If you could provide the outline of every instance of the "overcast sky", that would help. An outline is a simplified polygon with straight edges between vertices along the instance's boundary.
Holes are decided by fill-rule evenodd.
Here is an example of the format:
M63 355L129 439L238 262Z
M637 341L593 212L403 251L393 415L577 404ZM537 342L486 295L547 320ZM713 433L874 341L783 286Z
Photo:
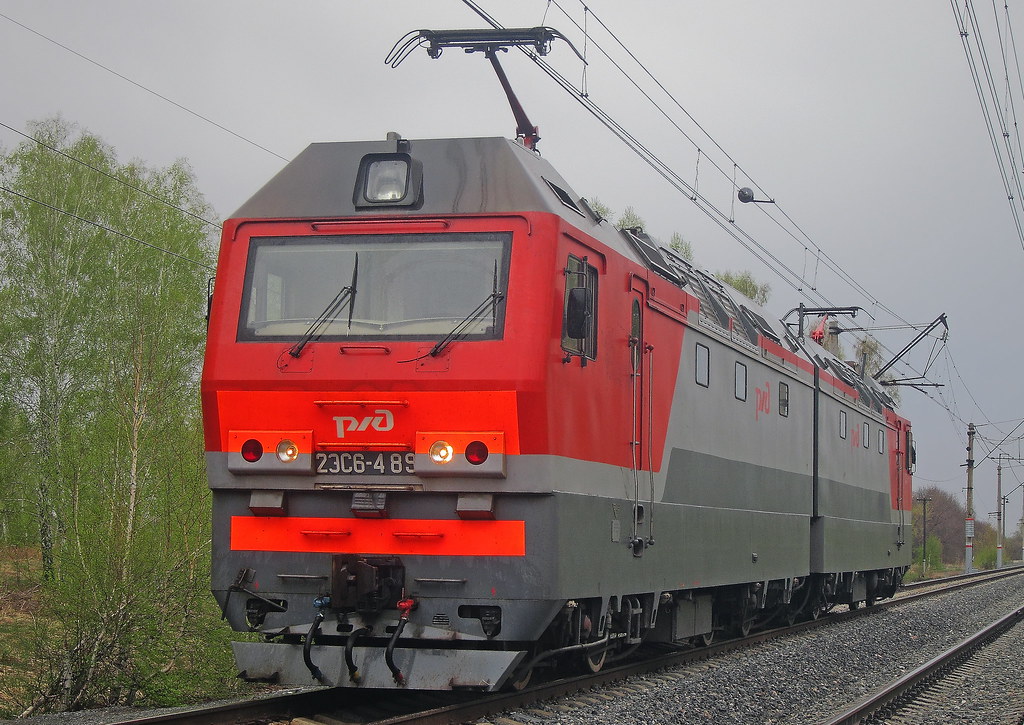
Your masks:
M541 128L540 150L581 195L598 198L617 212L632 205L653 235L666 241L677 231L693 245L697 263L713 271L746 269L773 287L769 308L779 317L802 301L821 305L809 286L836 305L860 305L859 326L889 326L901 320L924 324L947 312L951 331L945 351L928 340L907 357L918 375L937 351L927 378L947 386L924 393L903 390L904 412L915 423L919 460L916 488L935 482L963 500L966 422L975 421L984 437L998 443L1024 416L1019 285L1024 260L952 10L935 0L728 2L588 0L590 41L584 44L579 0L480 1L506 27L547 24L564 32L590 61L586 79L589 96L805 282L789 285L650 169L519 52L502 57L505 68L533 123ZM407 138L514 135L515 123L485 58L449 50L437 61L418 50L395 70L382 62L393 44L410 29L482 27L482 21L459 0L366 2L113 1L0 0L0 123L25 131L31 121L59 115L111 143L124 162L135 157L154 167L187 158L208 201L223 219L309 142L378 139L393 129ZM700 152L599 55L600 44L652 93L658 92L599 23L603 22L692 116L692 120L662 94L658 99ZM733 162L739 186L760 186L811 241L775 224L759 205L732 202ZM995 464L989 459L976 470L976 518L995 510ZM547 59L579 87L582 66L565 44L557 44ZM991 8L980 8L997 83L1004 77ZM914 335L912 329L876 332L887 349L898 352ZM817 247L856 281L857 290L826 267ZM1009 500L1008 529L1022 516L1020 490ZM1017 486L1024 469L1004 468L1004 492ZM1019 457L1022 428L1011 434L1002 451ZM0 145L9 150L23 139L0 127Z

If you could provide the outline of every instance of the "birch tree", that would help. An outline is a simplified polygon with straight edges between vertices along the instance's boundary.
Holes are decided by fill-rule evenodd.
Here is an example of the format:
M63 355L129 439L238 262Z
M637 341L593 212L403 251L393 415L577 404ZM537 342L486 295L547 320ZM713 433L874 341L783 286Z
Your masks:
M26 699L26 712L128 702L156 691L181 662L206 648L196 644L207 633L204 616L209 501L203 473L198 398L206 279L210 275L214 226L204 220L210 213L185 162L154 170L139 162L120 164L112 147L57 118L34 125L30 140L0 158L0 301L6 311L0 330L8 343L0 353L0 380L7 380L11 404L24 421L25 466L47 593L39 675Z

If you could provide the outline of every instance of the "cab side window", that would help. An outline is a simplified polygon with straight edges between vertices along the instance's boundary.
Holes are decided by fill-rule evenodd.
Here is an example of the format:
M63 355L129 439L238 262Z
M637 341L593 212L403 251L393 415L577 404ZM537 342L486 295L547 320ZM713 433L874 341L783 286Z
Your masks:
M598 278L597 269L588 263L587 259L569 255L564 272L566 281L563 311L563 326L561 348L568 353L567 359L576 356L586 359L594 360L597 356L597 316Z

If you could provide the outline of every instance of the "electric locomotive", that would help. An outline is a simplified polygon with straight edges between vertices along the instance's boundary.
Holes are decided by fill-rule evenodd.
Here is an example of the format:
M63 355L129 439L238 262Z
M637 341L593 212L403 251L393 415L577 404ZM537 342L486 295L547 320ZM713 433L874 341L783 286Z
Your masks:
M390 132L383 141L311 144L224 223L202 383L207 469L213 496L213 592L232 628L262 636L232 645L243 678L354 687L491 690L522 686L535 670L570 665L596 670L646 641L691 643L777 621L816 616L839 602L854 606L893 595L910 561L912 429L874 379L830 355L806 333L802 308L794 325L771 320L757 305L635 229L613 229L522 137L409 140Z

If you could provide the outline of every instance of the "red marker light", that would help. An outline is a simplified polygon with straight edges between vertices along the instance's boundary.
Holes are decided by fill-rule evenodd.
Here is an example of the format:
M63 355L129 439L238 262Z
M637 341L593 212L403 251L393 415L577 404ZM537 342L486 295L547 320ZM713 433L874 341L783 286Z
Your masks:
M487 460L489 453L487 446L481 441L473 441L467 445L465 453L468 462L474 465L479 465L483 463Z
M240 452L244 460L251 463L257 462L263 456L263 447L260 441L253 439L249 439L242 444Z

